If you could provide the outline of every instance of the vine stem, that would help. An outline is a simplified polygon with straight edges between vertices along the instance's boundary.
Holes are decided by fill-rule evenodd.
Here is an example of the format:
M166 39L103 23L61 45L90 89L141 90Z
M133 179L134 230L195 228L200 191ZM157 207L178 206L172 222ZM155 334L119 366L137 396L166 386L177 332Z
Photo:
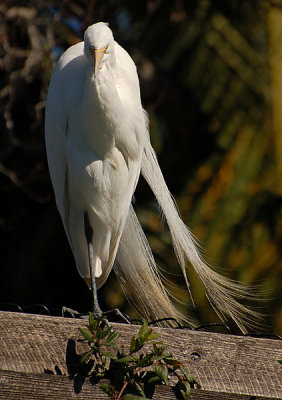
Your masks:
M121 398L121 396L129 382L125 381L117 398L117 400L120 400Z

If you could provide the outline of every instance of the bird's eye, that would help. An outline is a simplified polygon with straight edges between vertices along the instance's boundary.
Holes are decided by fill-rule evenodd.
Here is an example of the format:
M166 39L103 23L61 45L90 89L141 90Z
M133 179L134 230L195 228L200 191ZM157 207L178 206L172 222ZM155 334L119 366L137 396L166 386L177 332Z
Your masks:
M90 55L93 55L95 51L96 50L90 47L88 47L88 52L89 50ZM102 50L104 50L104 54L106 54L108 49L108 45Z

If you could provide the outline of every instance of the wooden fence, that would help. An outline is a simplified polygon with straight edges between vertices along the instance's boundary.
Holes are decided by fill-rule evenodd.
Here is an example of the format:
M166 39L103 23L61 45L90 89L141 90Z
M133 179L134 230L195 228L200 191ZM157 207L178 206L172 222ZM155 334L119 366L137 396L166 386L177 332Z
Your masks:
M81 337L78 327L85 326L85 321L81 320L20 313L0 312L0 399L11 400L31 400L108 399L107 395L102 392L98 385L93 385L86 380L82 383L70 378L71 372L70 356L75 356L82 353L84 344L76 341ZM175 357L183 361L189 371L201 385L201 389L192 389L191 400L231 400L282 399L282 365L276 361L282 358L282 341L230 335L163 328L154 328L155 331L160 333L162 340ZM114 328L118 329L120 333L120 342L128 346L129 337L137 333L139 328L135 325L113 324ZM167 386L160 386L155 393L153 399L175 399L173 392Z

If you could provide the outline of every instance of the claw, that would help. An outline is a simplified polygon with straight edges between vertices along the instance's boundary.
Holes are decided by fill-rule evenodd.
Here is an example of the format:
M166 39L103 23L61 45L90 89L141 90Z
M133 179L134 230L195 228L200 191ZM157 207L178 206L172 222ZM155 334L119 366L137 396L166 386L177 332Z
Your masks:
M113 315L115 318L116 319L120 320L125 323L130 324L131 324L131 322L128 316L120 311L119 309L115 308L115 309L104 312L103 311L103 316L109 315Z

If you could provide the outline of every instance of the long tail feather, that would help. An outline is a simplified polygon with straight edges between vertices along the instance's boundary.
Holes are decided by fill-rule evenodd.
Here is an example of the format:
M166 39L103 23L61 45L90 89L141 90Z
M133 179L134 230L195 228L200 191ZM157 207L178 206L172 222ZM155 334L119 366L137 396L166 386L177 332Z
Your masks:
M147 320L151 320L172 317L179 321L184 320L189 323L193 322L188 320L174 305L170 299L159 274L149 244L131 205L127 218L118 249L114 270L128 299L133 305L139 315Z
M186 262L188 260L201 280L206 290L206 295L209 301L222 320L224 320L226 315L230 316L242 331L246 333L246 328L254 324L258 317L257 313L239 303L238 298L240 300L253 297L249 293L249 289L242 286L240 284L222 276L207 266L207 265L202 259L197 248L196 240L181 219L178 213L172 197L168 189L159 166L156 155L151 145L149 140L146 140L142 162L141 172L144 177L151 188L163 212L169 227L175 252L183 272L189 290Z

